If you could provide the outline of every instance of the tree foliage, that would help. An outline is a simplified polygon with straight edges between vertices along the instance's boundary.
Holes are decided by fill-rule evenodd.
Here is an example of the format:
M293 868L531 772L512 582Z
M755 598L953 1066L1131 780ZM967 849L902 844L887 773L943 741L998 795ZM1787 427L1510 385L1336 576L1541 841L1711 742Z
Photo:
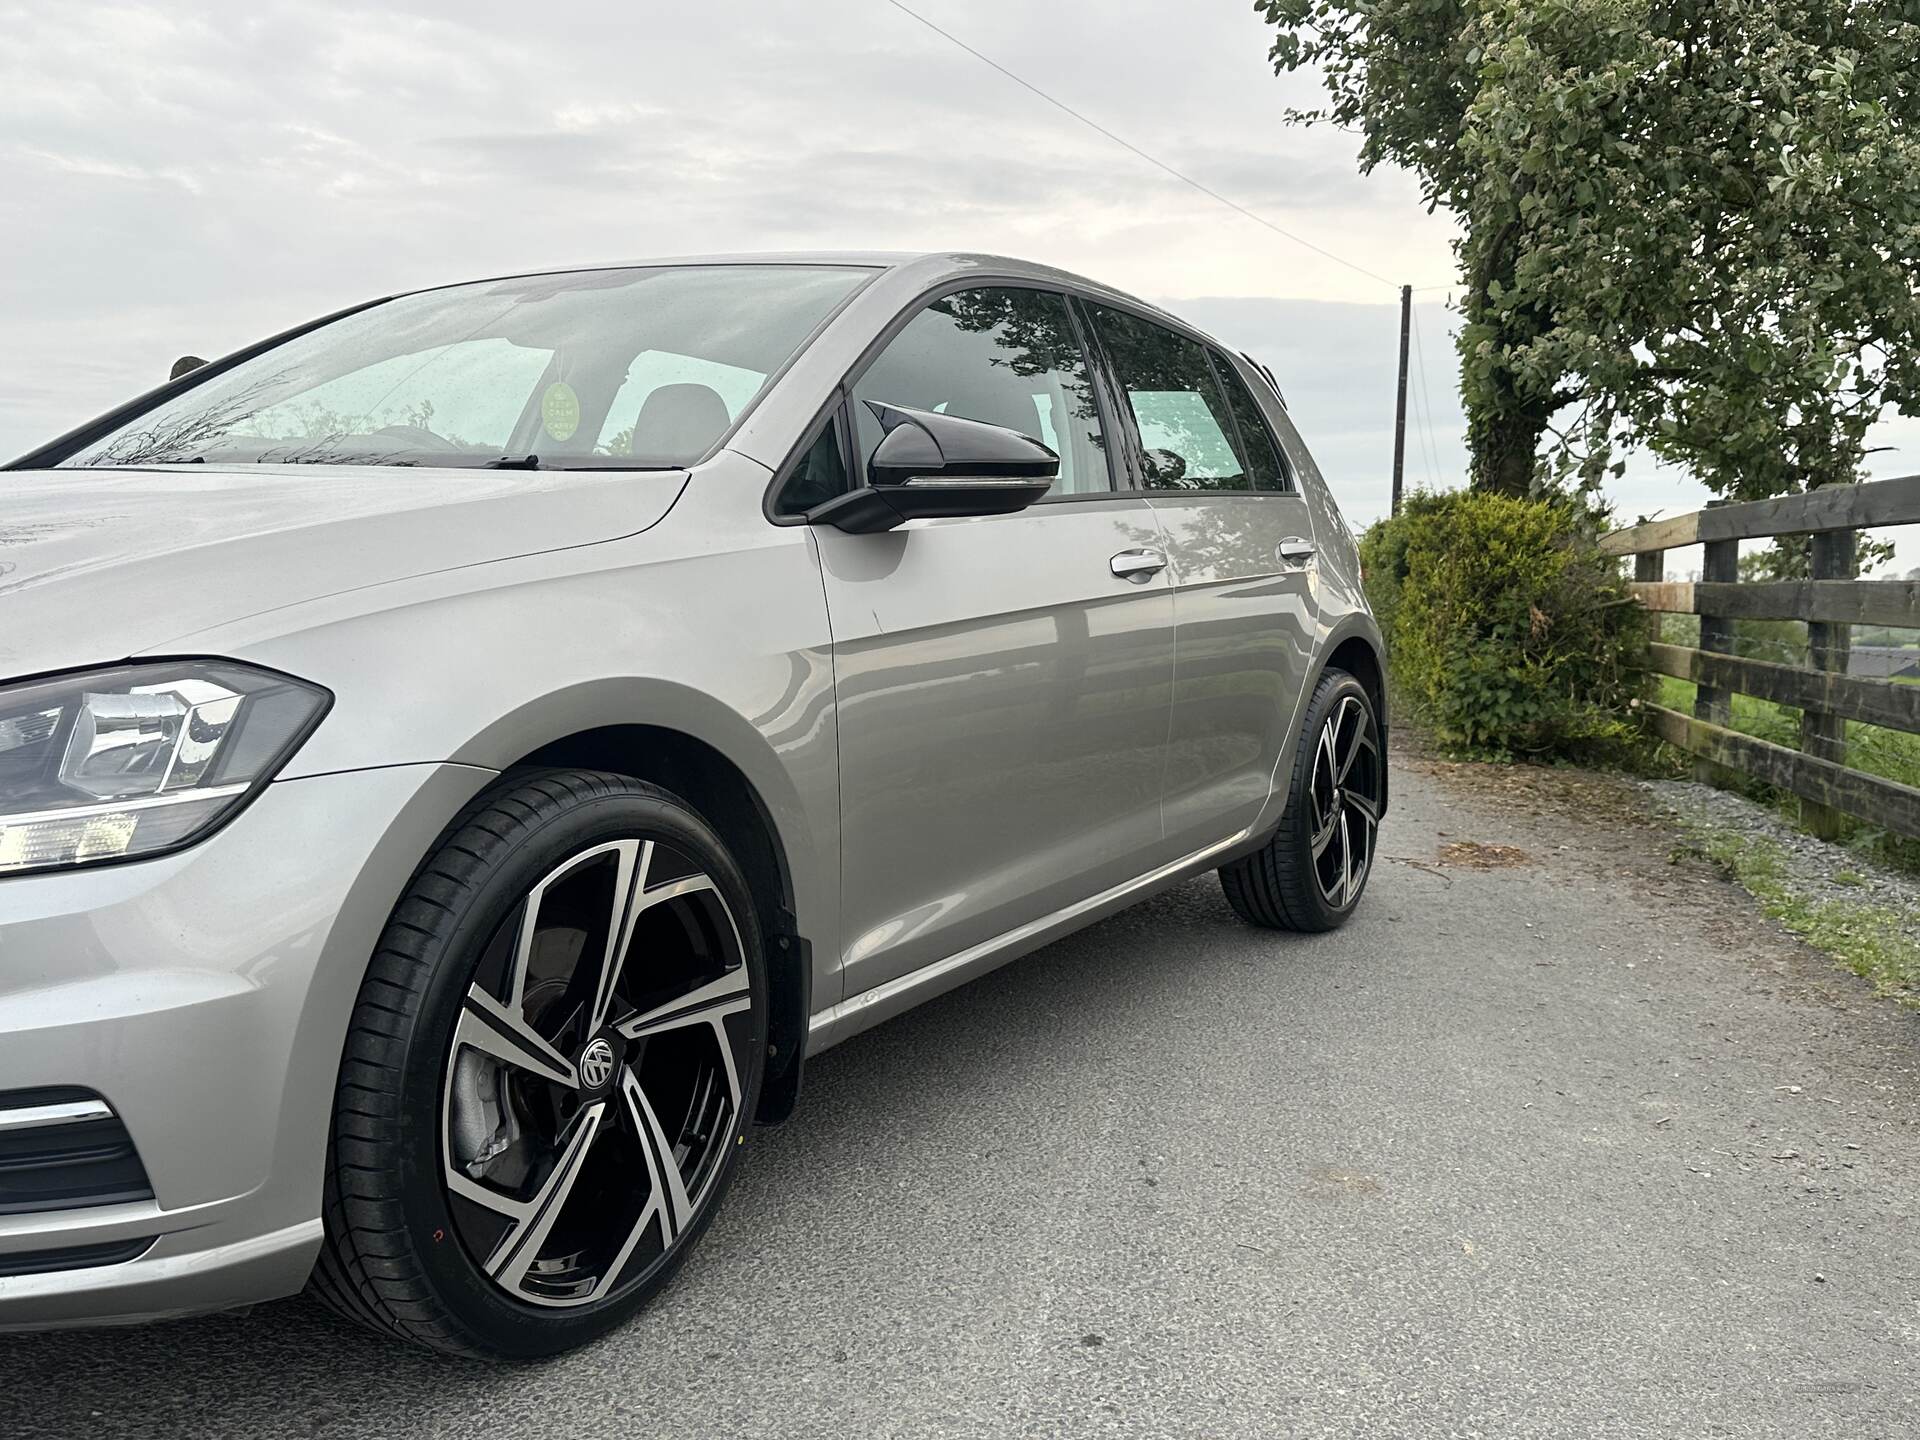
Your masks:
M1389 160L1416 173L1430 204L1449 206L1463 221L1462 379L1476 486L1521 494L1543 477L1536 457L1545 436L1549 467L1596 485L1621 445L1643 445L1730 496L1754 497L1858 478L1867 428L1885 406L1920 411L1920 4L1913 0L1255 0L1278 31L1271 55L1278 70L1318 68L1329 98L1325 108L1296 116L1357 130L1363 170Z

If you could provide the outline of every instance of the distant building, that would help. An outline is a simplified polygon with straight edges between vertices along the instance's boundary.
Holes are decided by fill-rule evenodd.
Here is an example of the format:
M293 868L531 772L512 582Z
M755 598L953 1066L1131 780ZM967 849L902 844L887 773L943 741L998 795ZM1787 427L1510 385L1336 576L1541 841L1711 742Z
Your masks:
M1879 646L1855 646L1850 650L1849 673L1857 677L1870 678L1920 679L1920 650L1909 647Z

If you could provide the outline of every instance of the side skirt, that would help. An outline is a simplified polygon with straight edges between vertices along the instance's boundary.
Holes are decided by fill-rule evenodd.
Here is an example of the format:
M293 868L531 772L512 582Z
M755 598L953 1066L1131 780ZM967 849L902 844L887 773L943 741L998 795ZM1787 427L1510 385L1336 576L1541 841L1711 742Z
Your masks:
M845 999L811 1017L808 1055L814 1055L914 1006L991 971L1063 935L1124 908L1199 871L1214 867L1249 838L1244 830L1224 840L1205 847L1147 873L936 962Z

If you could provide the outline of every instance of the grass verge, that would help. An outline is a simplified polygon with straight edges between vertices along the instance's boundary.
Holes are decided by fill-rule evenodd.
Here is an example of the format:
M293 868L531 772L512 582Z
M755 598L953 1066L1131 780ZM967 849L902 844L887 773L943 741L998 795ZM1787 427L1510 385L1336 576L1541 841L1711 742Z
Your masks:
M1920 1008L1920 910L1810 896L1797 886L1780 845L1766 838L1723 831L1683 817L1681 822L1690 840L1677 854L1694 853L1707 859L1753 894L1765 912L1798 937L1872 983L1877 992L1911 1008ZM1861 878L1852 872L1840 872L1843 876L1858 884Z

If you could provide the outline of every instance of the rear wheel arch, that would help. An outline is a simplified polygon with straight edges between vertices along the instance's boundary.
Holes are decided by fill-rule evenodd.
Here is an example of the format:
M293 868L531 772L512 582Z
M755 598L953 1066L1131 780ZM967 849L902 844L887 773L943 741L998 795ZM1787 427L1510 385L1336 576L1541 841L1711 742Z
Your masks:
M1328 669L1342 670L1354 676L1366 691L1373 706L1382 746L1386 745L1389 730L1388 685L1384 656L1376 644L1363 634L1349 633L1332 647L1315 673L1306 693L1310 695ZM1382 777L1381 808L1384 816L1390 795L1390 767L1383 767Z

